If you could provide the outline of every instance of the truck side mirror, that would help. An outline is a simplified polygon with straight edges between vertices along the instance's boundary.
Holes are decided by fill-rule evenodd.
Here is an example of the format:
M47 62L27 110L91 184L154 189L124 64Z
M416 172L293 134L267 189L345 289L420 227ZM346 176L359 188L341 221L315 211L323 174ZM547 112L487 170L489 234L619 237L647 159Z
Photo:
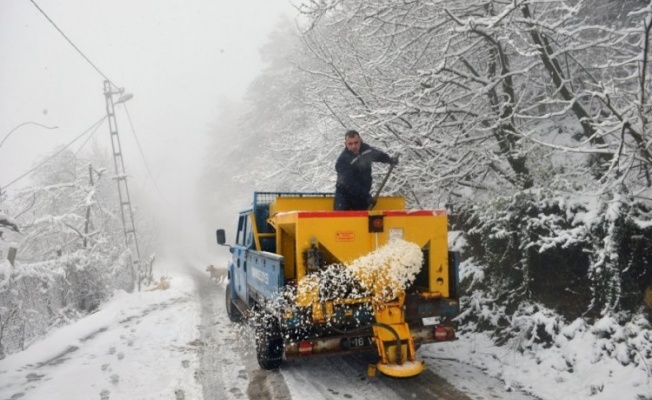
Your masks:
M225 234L225 230L223 229L219 229L216 231L217 243L220 245L224 245L226 242Z

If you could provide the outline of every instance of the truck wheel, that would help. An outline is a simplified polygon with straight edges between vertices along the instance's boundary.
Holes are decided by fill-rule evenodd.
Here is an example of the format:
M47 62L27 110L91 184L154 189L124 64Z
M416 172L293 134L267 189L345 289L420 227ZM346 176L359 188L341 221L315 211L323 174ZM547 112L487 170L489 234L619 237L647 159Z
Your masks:
M277 369L281 365L284 348L280 328L276 319L270 316L263 316L257 325L256 334L256 341L257 359L260 367L266 370Z
M226 295L225 293L225 304L227 313L229 320L236 323L241 322L243 318L241 313L235 306L232 301L232 289L230 283L225 288Z

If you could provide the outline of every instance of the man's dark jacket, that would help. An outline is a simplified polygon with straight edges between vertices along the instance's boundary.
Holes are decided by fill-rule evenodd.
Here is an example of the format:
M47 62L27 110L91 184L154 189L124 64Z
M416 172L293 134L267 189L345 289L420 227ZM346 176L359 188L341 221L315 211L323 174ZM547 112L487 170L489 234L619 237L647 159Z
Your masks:
M337 172L336 195L336 204L335 208L338 209L338 198L343 199L345 205L339 209L366 210L371 199L370 192L372 184L372 162L393 163L389 155L381 151L370 146L363 142L361 146L359 154L355 155L345 148L340 155L337 160L335 168Z

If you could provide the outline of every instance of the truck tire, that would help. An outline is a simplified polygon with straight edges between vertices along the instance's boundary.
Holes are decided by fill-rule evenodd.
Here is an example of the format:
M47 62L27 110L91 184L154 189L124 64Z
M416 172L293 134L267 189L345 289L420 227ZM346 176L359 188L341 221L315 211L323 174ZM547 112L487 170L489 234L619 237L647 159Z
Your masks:
M278 322L273 316L262 316L261 321L258 321L256 332L256 343L257 359L261 368L266 370L277 369L281 365L284 348L283 341Z
M225 287L225 304L228 317L231 322L238 323L242 321L243 319L242 315L235 305L233 304L232 297L232 289L230 283Z

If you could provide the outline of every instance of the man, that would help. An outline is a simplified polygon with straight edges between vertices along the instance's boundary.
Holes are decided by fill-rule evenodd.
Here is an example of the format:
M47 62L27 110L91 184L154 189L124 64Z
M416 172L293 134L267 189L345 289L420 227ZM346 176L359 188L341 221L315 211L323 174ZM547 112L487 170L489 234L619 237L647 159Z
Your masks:
M372 162L379 162L396 165L399 159L390 157L389 155L362 142L362 140L358 132L354 130L350 130L345 133L345 148L338 158L336 163L337 179L335 195L335 210L368 210L373 200L370 194L372 183Z

